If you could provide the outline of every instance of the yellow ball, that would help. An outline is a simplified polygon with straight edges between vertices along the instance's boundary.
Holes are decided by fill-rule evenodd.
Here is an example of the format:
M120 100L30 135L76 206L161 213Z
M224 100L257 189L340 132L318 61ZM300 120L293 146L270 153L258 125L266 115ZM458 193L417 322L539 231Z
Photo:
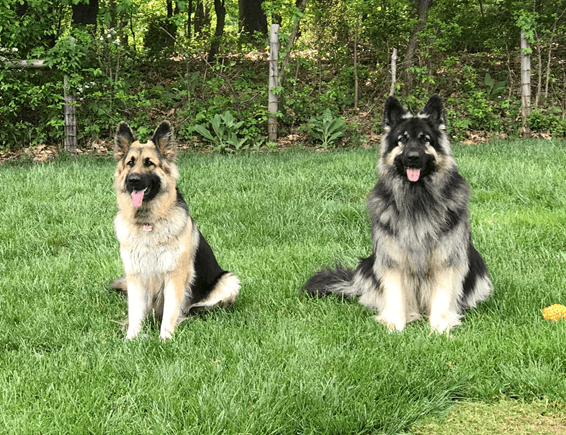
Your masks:
M559 304L554 304L550 306L543 309L543 316L547 319L552 321L556 321L560 319L561 317L566 320L566 306Z

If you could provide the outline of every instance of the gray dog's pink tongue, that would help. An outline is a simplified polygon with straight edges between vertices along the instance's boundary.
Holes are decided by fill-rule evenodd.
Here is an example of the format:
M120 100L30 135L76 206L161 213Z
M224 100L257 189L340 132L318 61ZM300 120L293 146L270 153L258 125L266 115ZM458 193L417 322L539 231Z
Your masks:
M408 169L406 170L408 179L412 182L414 182L418 181L420 174L420 169Z
M131 195L132 197L133 207L140 207L142 204L144 195L144 191L140 191L140 192L133 191Z

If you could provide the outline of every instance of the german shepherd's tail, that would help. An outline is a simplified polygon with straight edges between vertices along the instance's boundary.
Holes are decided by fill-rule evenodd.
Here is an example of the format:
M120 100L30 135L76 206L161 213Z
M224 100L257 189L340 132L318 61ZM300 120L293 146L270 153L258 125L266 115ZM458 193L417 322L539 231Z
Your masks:
M127 296L127 283L125 275L120 278L116 279L110 286L111 287L109 288L114 290L118 293L124 296Z
M336 269L327 268L320 271L307 280L302 289L313 296L328 296L333 294L340 295L347 297L351 297L360 296L363 292L363 288L358 285L356 278L357 270L346 269L341 266L337 266Z

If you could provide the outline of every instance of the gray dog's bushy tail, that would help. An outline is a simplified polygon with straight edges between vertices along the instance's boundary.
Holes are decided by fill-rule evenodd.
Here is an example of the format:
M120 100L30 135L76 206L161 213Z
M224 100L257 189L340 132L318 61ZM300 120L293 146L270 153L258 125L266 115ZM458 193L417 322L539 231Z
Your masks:
M334 269L327 268L318 272L308 279L303 288L304 291L314 296L328 296L333 294L342 295L348 297L352 297L360 295L361 289L356 288L354 279L355 271L350 269L346 269L341 266L338 266Z
M110 284L110 289L112 289L121 294L124 296L127 296L127 283L125 275L120 278L119 278L112 282L111 286Z

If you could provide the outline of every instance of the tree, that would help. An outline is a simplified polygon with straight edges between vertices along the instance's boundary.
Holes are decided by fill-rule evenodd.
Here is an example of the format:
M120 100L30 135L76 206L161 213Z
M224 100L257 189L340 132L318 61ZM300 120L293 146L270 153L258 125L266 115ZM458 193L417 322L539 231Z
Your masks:
M196 2L194 22L194 32L195 36L201 34L210 23L210 12L209 8L205 5L203 0L197 0Z
M0 8L0 48L17 49L17 57L22 59L28 57L34 49L36 51L42 49L47 50L53 47L61 32L66 9L58 0L28 0L24 1L12 0L7 0Z
M215 32L212 38L211 46L208 57L208 62L213 64L218 53L222 37L224 33L225 20L226 16L225 0L214 0L214 5L217 19L216 24Z
M145 34L144 41L144 45L148 50L151 57L156 57L167 56L174 50L177 33L177 24L174 16L180 12L177 2L174 4L172 0L166 0L166 18L162 17L149 21L147 33Z
M297 7L297 13L295 22L289 38L285 52L285 56L278 74L279 80L279 86L282 86L287 68L289 64L291 56L291 50L300 31L300 24L301 18L303 14L307 4L307 0L296 0L300 2Z
M72 5L72 21L74 25L92 25L96 26L97 22L97 18L99 9L99 4L98 0L90 0L82 2Z
M410 37L405 57L403 62L407 76L407 83L411 88L413 84L413 75L411 71L414 61L413 61L418 42L419 35L424 28L427 22L429 11L432 5L432 0L412 0L413 6L415 9L417 16L417 21Z
M240 31L244 31L249 36L253 36L256 31L263 35L267 35L267 19L264 11L262 7L263 0L239 0L238 4L239 6L239 19Z

